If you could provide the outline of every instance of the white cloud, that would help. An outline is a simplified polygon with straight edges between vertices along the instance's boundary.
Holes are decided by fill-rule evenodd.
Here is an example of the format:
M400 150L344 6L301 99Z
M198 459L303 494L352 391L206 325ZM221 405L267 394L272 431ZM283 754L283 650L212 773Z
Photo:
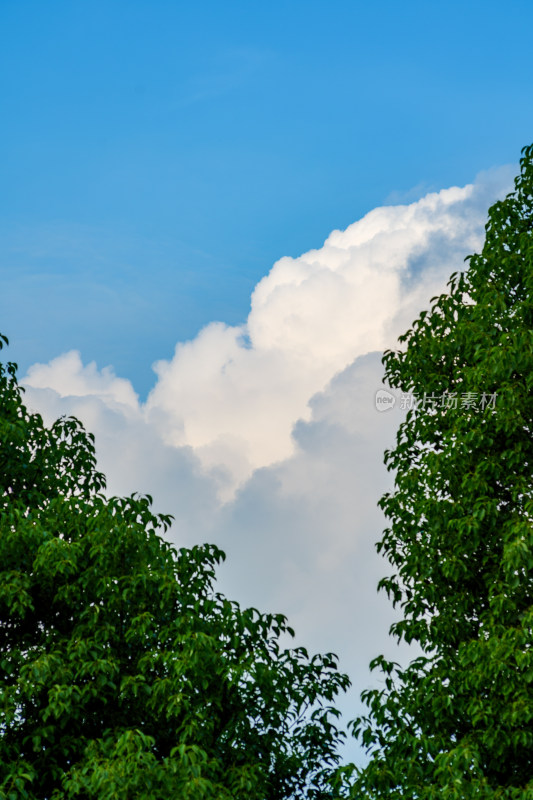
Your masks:
M442 291L451 272L462 268L465 255L480 247L487 206L506 177L489 175L464 188L456 187L427 195L413 204L378 208L343 231L334 231L320 249L307 252L298 258L281 258L255 288L246 325L229 327L217 322L206 327L193 341L178 344L173 359L155 364L158 380L147 401L146 414L153 419L168 442L192 446L205 467L222 468L226 479L219 488L226 499L254 470L288 457L294 451L290 432L297 419L309 419L308 399L327 385L333 376L365 352L390 347L434 293Z
M35 364L29 368L25 381L27 385L34 388L51 389L60 397L98 397L114 408L118 406L135 411L139 410L138 397L134 391L130 381L116 376L112 368L108 366L99 371L96 362L83 366L79 352L71 351L57 357L47 364Z
M77 353L68 353L46 365L34 365L26 376L27 400L50 420L62 413L75 413L96 434L100 468L109 475L110 491L123 494L139 490L153 494L158 509L176 515L171 535L179 546L213 540L229 553L220 573L221 587L240 602L287 614L301 641L311 649L337 651L356 685L351 701L370 680L366 664L379 652L392 650L386 633L393 616L386 598L376 596L375 584L387 568L374 552L384 522L375 504L392 480L381 463L383 450L392 444L400 416L397 409L380 415L372 403L383 371L376 351L395 346L397 335L405 330L433 295L443 290L450 273L463 268L463 257L481 246L487 207L509 187L509 172L485 174L472 185L430 194L409 205L378 208L344 231L334 231L322 247L295 258L281 258L254 290L248 322L238 327L211 323L192 341L178 344L173 360L156 364L157 381L145 405L140 405L129 382L115 376L112 369L83 366Z
M432 193L411 204L377 208L343 231L333 231L322 247L295 258L281 258L254 289L247 323L232 328L219 322L208 325L191 341L177 344L173 359L156 363L157 382L142 408L129 382L116 376L109 366L99 371L94 362L84 367L77 352L68 352L46 365L33 365L25 381L31 387L53 389L59 396L98 397L111 408L119 407L153 427L166 445L191 447L202 465L217 482L220 496L226 500L258 469L289 457L295 448L291 432L298 419L310 420L309 399L358 356L391 346L433 294L443 290L450 272L462 268L464 256L480 246L487 206L507 181L507 172L486 174L473 184Z

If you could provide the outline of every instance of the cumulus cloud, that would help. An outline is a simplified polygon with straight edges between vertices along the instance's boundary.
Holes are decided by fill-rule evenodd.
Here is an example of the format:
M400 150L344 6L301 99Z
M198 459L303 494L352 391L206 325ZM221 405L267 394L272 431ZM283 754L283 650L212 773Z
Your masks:
M177 344L173 359L155 363L157 379L145 405L141 407L130 383L116 376L108 366L99 371L94 363L84 366L76 352L64 354L47 365L34 365L25 380L30 387L53 389L59 396L98 397L111 408L122 408L123 413L144 420L169 447L191 447L204 470L216 481L220 498L227 500L256 470L289 457L294 451L293 427L298 420L310 420L309 399L361 354L391 347L432 295L442 291L451 272L461 268L465 255L480 247L487 207L509 178L506 171L482 175L474 184L431 193L411 204L377 208L343 231L333 231L320 249L310 251L297 258L281 258L254 289L249 316L245 324L231 327L219 322L208 325L191 341Z
M254 289L247 323L229 328L220 322L209 325L192 341L177 344L173 359L155 364L158 380L146 403L146 412L170 442L193 447L205 468L219 469L220 490L226 498L257 469L287 457L293 452L292 428L297 419L310 419L309 398L357 357L372 350L393 346L398 335L406 328L432 295L442 291L451 272L462 268L464 256L480 247L487 206L508 176L490 174L465 187L456 187L429 194L412 204L377 208L343 231L334 231L320 249L310 251L297 258L281 258Z
M50 420L63 413L76 414L96 434L100 468L109 476L109 491L123 494L138 490L153 494L158 509L176 516L171 535L178 546L213 540L229 554L220 574L220 586L241 603L287 614L299 637L310 649L336 651L355 684L355 695L370 682L366 664L377 652L393 653L386 633L393 617L387 599L376 594L376 582L388 570L374 550L385 521L375 505L392 480L382 464L382 450L392 445L401 418L397 409L379 414L373 401L381 379L380 351L395 346L397 337L444 287L451 273L463 268L463 257L481 247L487 207L510 187L509 171L481 175L472 185L432 193L411 204L377 208L344 231L333 231L322 247L295 258L281 258L254 289L247 323L234 327L212 322L191 341L177 344L173 359L155 364L157 381L145 404L140 404L129 382L116 376L112 369L82 364L78 353L70 352L44 365L33 365L25 379L28 403Z
M110 365L98 371L96 363L92 362L84 366L78 351L71 351L57 357L47 364L35 364L29 368L25 381L27 385L37 389L51 389L60 397L98 397L112 408L121 407L124 413L128 410L139 411L138 398L129 380L117 377Z

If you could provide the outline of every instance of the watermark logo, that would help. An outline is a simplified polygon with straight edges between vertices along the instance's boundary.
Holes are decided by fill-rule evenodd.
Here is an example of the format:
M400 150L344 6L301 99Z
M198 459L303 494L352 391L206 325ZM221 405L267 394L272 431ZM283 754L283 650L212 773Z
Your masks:
M396 402L396 397L390 391L383 389L378 389L375 394L375 407L377 411L382 412L390 410L393 408Z
M478 392L471 391L460 394L456 392L450 392L446 391L441 394L424 392L423 395L418 395L402 393L394 393L385 389L378 389L375 394L375 407L377 411L382 412L390 410L396 406L401 410L435 411L439 409L460 409L464 411L484 412L495 408L498 393Z

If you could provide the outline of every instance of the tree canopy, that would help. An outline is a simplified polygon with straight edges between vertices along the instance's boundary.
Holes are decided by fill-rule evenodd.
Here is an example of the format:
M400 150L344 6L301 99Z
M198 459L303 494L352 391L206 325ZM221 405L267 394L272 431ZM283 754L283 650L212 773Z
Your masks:
M403 618L391 627L395 637L417 644L421 652L405 669L380 657L371 665L382 670L384 687L364 693L369 714L355 721L355 732L370 751L370 763L358 773L351 794L358 798L466 800L533 798L533 145L524 149L514 192L490 209L482 253L470 257L469 270L451 277L448 293L433 299L430 312L423 312L401 340L404 350L384 353L388 385L418 399L398 431L396 448L386 454L386 463L395 473L395 488L380 501L390 524L377 548L387 556L395 572L380 583L403 612Z
M285 618L239 607L214 590L215 567L224 554L211 544L176 551L162 536L172 520L153 512L149 496L106 497L104 476L97 471L93 437L73 418L62 418L47 429L40 416L25 408L13 363L0 365L0 797L11 799L59 800L74 798L106 800L176 798L262 799L332 797L331 776L338 761L337 748L343 736L336 727L335 697L350 684L332 654L309 656L303 648L282 648L280 638L292 633Z

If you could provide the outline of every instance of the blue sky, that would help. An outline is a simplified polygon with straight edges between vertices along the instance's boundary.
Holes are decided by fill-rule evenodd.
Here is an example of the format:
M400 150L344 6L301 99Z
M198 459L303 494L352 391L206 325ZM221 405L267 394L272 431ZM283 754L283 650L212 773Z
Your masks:
M0 2L0 330L11 339L8 357L19 362L28 404L50 422L61 414L75 414L95 433L99 461L113 493L149 492L158 510L176 516L170 537L178 546L213 540L228 553L219 584L233 598L266 611L286 613L302 644L313 650L337 652L355 687L342 706L348 719L358 710L358 693L372 682L367 663L380 652L398 657L386 633L394 616L385 597L376 595L376 583L388 570L374 551L385 522L375 504L393 481L382 464L383 449L392 446L401 414L398 406L381 414L374 403L383 376L379 358L481 244L488 207L512 188L521 148L533 140L533 62L531 58L532 2L300 2L30 2Z
M13 342L12 353L24 368L75 346L86 359L113 364L144 396L153 383L151 364L214 318L234 325L247 317L251 289L277 258L320 246L332 228L343 228L377 205L472 180L480 170L514 161L533 131L533 67L529 50L533 9L530 2L365 3L355 2L192 3L172 2L4 2L0 9L1 186L0 211L2 326Z

